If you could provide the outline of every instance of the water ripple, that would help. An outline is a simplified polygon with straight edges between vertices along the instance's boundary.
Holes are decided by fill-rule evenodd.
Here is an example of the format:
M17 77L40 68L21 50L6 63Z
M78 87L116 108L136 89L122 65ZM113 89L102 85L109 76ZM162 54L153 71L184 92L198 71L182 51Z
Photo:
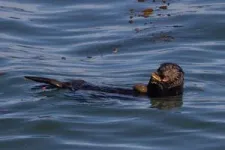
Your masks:
M123 149L180 149L224 149L224 88L225 83L224 58L224 19L224 2L220 0L211 1L207 0L191 1L166 0L166 4L161 1L132 1L128 0L100 1L95 0L77 1L72 0L62 1L41 0L36 2L25 0L2 0L0 4L1 15L0 20L0 85L0 112L1 130L0 143L2 149L30 149L30 145L35 149ZM36 88L37 84L23 79L23 75L38 75L55 78L60 80L83 79L94 84L130 88L136 83L147 83L151 72L155 70L161 63L167 61L175 62L181 65L185 72L185 91L182 101L162 102L162 103L143 97L131 97L94 92L78 91L74 93L64 90L48 90L44 91Z

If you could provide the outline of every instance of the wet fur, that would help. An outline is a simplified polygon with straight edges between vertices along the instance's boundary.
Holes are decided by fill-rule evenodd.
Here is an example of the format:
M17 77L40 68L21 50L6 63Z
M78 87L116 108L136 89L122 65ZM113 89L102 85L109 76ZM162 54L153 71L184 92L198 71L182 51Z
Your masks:
M168 81L168 82L159 81L155 81L152 77L150 80L147 86L148 90L148 92L147 92L149 97L164 97L182 95L183 93L184 77L184 73L181 67L178 65L174 63L164 63L160 65L156 72L161 78L167 77Z
M160 66L156 71L157 74L163 78L163 77L167 77L169 79L168 82L156 81L151 77L147 86L147 91L146 95L150 97L162 97L175 96L182 95L183 93L184 77L184 73L181 67L178 65L174 63L164 63L160 65ZM131 94L136 96L137 94L134 90L130 89L117 88L111 87L101 87L94 85L90 84L83 80L74 80L70 82L63 82L53 79L41 77L29 76L25 76L25 78L31 80L42 83L45 83L52 86L56 88L62 88L69 89L74 91L79 90L87 90L100 91L108 93L115 93L119 94L130 95Z

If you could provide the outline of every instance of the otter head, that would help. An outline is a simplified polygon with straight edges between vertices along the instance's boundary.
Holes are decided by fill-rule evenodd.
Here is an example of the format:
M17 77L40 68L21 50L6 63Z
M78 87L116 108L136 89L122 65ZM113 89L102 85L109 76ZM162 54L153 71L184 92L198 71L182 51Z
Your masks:
M160 65L160 66L156 71L152 73L150 80L148 84L147 89L148 96L153 97L160 97L173 96L182 95L183 91L184 79L184 73L181 67L178 65L174 63L164 63Z

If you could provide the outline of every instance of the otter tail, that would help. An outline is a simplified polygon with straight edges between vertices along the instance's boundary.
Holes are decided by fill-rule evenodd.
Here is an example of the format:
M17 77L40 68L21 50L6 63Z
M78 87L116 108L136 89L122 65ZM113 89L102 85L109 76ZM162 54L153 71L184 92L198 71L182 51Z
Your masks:
M24 76L24 78L31 80L36 82L45 83L52 86L56 88L64 88L71 89L71 83L69 82L63 82L53 79L41 77L29 76Z

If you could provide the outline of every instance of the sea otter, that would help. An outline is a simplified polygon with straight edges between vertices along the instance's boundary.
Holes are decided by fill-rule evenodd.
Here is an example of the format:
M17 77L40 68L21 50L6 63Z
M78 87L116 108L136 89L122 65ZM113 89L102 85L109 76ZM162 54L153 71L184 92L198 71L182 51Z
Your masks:
M128 95L138 96L139 95L147 95L145 96L156 98L172 96L178 96L183 94L184 77L184 73L181 67L178 65L174 63L164 63L160 65L160 66L156 71L152 73L149 81L147 85L143 84L137 84L132 87L134 88L129 89L121 88L117 88L106 86L101 87L96 85L94 85L83 80L74 80L67 82L63 82L53 79L41 77L29 76L25 76L26 79L29 79L37 82L46 83L50 88L54 88L69 89L73 91L80 90L87 90L98 91L102 92L119 94Z

